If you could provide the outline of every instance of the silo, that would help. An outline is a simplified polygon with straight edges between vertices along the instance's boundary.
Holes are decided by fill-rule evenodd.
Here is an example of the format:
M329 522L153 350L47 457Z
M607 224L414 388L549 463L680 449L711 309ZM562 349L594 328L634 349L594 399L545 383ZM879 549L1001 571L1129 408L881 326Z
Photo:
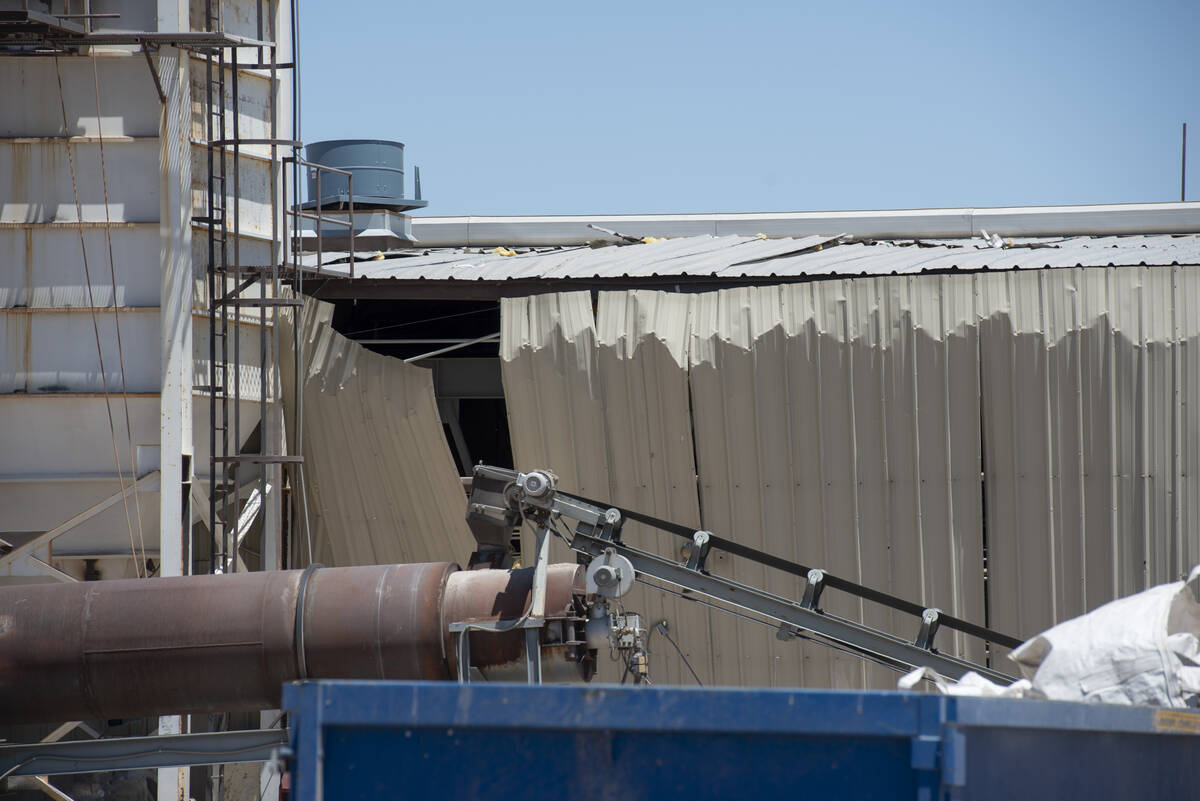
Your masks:
M101 5L80 0L0 0L0 406L0 584L180 574L242 568L236 545L249 529L262 530L262 565L278 564L282 435L275 372L281 348L272 323L286 301L279 291L283 235L282 157L300 153L293 145L293 4L285 0L114 0ZM212 520L222 546L210 547ZM160 780L160 791L173 799L179 794ZM179 723L165 718L162 731Z

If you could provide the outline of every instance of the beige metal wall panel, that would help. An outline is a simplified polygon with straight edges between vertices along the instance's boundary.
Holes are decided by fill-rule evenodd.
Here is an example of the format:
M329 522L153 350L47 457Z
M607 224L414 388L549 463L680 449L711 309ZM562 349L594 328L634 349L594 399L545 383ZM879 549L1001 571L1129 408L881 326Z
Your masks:
M506 300L503 314L505 388L518 467L570 465L576 472L564 487L695 525L686 492L673 495L692 476L683 449L685 415L694 441L701 526L747 544L1025 638L1116 597L1183 576L1200 557L1200 272L1193 267L1128 267L829 280L678 296L646 292L601 293L596 337L586 294ZM823 647L777 642L770 631L714 612L707 658L692 659L722 685L892 686L896 675ZM916 635L915 620L830 592L827 609L910 638ZM718 556L712 570L796 598L802 582ZM937 643L945 651L984 660L983 644L944 630ZM571 484L585 460L593 487L608 479L608 495ZM685 309L691 334L685 351L677 343L679 320ZM691 398L684 411L678 386L684 357ZM680 627L680 641L701 654L705 645ZM684 614L646 598L655 615ZM993 665L1011 669L1000 651L992 651ZM668 668L663 680L688 681Z
M87 275L82 267L79 231L75 225L31 224L0 224L0 307L76 307L90 305ZM153 224L119 224L112 228L113 265L110 274L106 235L102 225L90 225L84 229L84 246L88 252L91 293L95 305L109 305L114 303L114 274L116 279L115 302L117 306L157 306L160 299L159 225Z
M79 393L122 392L122 370L126 391L136 393L158 392L159 386L158 351L160 324L158 307L122 309L115 315L112 309L96 309L95 316L82 309L39 308L0 308L0 394L71 392ZM116 333L119 318L123 360Z
M0 139L0 186L8 187L0 202L0 223L73 222L78 220L70 168L72 159L83 222L102 222L106 220L99 140L91 138L72 138L69 142L58 138L37 139ZM109 202L108 218L113 222L157 222L159 214L159 181L147 181L145 176L158 176L160 148L157 138L111 138L105 133L104 162Z
M738 290L705 295L697 297L690 368L697 461L704 526L717 534L791 558L795 551L773 548L773 536L790 536L792 529L789 454L791 437L777 427L763 442L759 425L786 424L778 408L764 409L759 402L770 404L784 395L789 376L783 351L785 336L771 336L770 327L761 326L765 312L778 310L778 298ZM777 651L770 630L714 612L712 645L717 685L770 685ZM787 586L768 580L766 569L719 554L709 562L711 570L744 583L793 596L799 583L775 576ZM797 668L802 662L794 646L784 668ZM756 340L765 335L768 341L759 353L750 354ZM780 519L781 501L787 503L786 519ZM773 472L784 465L783 474Z
M1023 636L1147 586L1180 578L1196 560L1199 534L1188 518L1198 490L1194 463L1200 420L1190 408L1196 404L1196 281L1192 267L1124 267L1105 270L1090 268L979 277L986 492L988 501L989 595L993 625Z
M79 57L65 56L58 58L0 58L0 107L5 111L0 117L0 137L38 137L63 134L62 107L59 102L59 78L63 92L63 103L68 111L69 136L158 137L161 105L149 70L143 57L138 54L132 57ZM97 86L99 91L99 111L97 115ZM39 102L28 102L29 97L38 98Z
M686 356L691 302L689 296L654 292L601 293L594 318L590 293L585 292L502 300L502 372L517 469L549 468L558 475L561 489L700 528L700 519L690 422ZM712 681L709 614L706 607L638 586L622 599L625 608L642 613L650 627L662 619L704 684ZM649 636L654 674L661 682L689 684L695 682L674 649L658 632ZM631 542L662 555L677 557L681 540L631 523L625 527ZM599 680L620 681L624 667L601 654ZM573 555L556 542L551 557L572 560Z
M124 425L124 404L119 396L110 397L116 435L115 440L110 434L104 396L96 394L65 394L49 393L39 394L0 394L0 476L52 478L59 475L96 474L115 475L114 440L122 468L128 473L131 460L127 431ZM128 397L134 444L158 441L158 394Z
M1174 335L1175 383L1179 399L1176 408L1179 424L1174 436L1176 444L1176 475L1180 477L1174 497L1176 508L1176 528L1173 540L1173 565L1184 566L1200 563L1200 491L1195 477L1200 475L1200 403L1193 400L1200 397L1200 337L1195 329L1200 318L1200 269L1178 267L1173 270L1175 310Z
M976 620L983 620L982 582L964 583L961 563L981 564L978 530L978 368L963 320L970 316L970 295L960 293L932 304L904 278L822 282L698 295L691 363L693 415L705 526L755 547ZM723 653L735 650L741 659L717 658L727 671L721 683L829 686L894 686L895 673L823 647L782 643L729 617L714 617L714 646ZM908 637L916 636L913 619L831 592L825 605L830 611ZM736 579L798 599L802 582L732 558L725 570ZM949 635L939 645L949 652L962 646Z
M617 505L700 529L701 525L689 407L687 355L690 326L691 296L649 291L600 292L597 305L597 368L603 390L610 486L604 498ZM661 619L703 683L712 683L714 674L709 644L711 623L708 608L637 584L623 602L626 608L643 613L650 628ZM660 683L691 684L695 681L672 646L656 631L649 636L653 677ZM626 524L625 536L639 547L672 559L679 559L681 538L639 525Z
M439 561L465 562L475 547L465 521L465 498L438 416L430 371L372 353L335 332L330 325L332 305L309 300L304 315L305 372L302 377L304 469L314 559L330 566ZM286 420L292 421L297 410L290 359L282 359ZM290 323L284 325L284 341L291 341ZM303 555L304 543L296 544Z
M590 292L575 292L501 300L501 350L502 376L515 464L520 470L551 469L559 478L561 486L589 497L602 498L610 489L604 407L596 354L596 332ZM556 561L573 558L561 543L552 543L551 554ZM523 549L531 548L531 531L522 531Z

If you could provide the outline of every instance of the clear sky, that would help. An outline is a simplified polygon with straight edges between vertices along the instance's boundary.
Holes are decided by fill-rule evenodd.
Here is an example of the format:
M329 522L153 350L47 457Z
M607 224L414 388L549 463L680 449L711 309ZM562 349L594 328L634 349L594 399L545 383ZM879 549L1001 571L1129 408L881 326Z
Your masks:
M308 142L334 138L396 139L405 142L410 187L413 163L420 166L429 215L819 210L1052 204L1179 200L1180 122L1189 121L1189 199L1200 199L1200 0L1057 2L678 2L667 0L589 2L411 2L301 2L303 137Z

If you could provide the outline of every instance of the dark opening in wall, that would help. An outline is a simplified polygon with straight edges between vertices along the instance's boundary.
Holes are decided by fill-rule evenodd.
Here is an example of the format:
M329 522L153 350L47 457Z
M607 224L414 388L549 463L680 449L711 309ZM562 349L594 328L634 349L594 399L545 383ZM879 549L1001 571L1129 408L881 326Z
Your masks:
M361 300L336 302L333 327L342 334L380 354L407 360L422 356L412 363L433 371L434 386L446 439L461 476L470 475L472 465L482 462L512 468L513 460L498 357L499 305L494 302L440 300L436 301ZM472 344L463 342L487 337L488 341Z

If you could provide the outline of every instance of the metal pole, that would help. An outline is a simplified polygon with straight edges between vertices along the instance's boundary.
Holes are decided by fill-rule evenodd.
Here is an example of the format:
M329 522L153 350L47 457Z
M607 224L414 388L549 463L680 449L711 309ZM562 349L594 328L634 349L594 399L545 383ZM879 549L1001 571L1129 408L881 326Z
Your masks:
M1181 202L1186 202L1186 166L1187 144L1187 122L1182 123L1182 139L1181 162L1181 191L1180 198Z

